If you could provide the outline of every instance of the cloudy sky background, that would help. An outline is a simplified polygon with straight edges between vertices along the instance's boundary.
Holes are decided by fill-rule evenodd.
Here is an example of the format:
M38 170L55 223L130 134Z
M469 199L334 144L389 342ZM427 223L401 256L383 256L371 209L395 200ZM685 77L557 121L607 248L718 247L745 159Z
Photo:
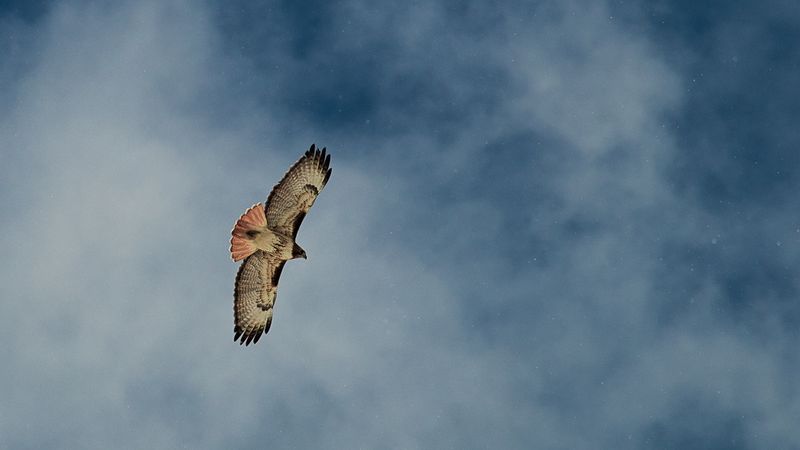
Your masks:
M76 2L0 2L0 247L5 255L0 274L0 448L588 448L799 448L800 223L796 199L800 181L800 90L800 9L793 1L734 1L702 7L690 1L394 2ZM237 265L228 261L228 238L233 221L252 203L264 200L270 188L313 141L330 149L334 175L298 235L310 259L289 263L282 277L272 330L257 346L240 347L232 341L232 288Z

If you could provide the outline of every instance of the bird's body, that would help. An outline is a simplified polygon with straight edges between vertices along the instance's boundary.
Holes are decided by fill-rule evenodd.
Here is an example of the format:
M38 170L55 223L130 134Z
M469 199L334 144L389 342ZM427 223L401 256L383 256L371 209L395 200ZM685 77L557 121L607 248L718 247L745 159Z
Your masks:
M269 229L268 226L264 226L263 228L253 233L253 244L256 249L264 251L276 258L284 261L292 259L292 249L295 244L294 238Z
M258 341L271 327L272 311L276 296L279 278L286 261L297 258L306 258L306 253L295 241L300 224L330 177L330 155L326 155L326 149L319 151L313 144L308 152L293 165L271 192L265 206L259 203L252 206L239 218L232 231L230 252L234 261L244 260L237 274L234 293L234 339L245 345Z

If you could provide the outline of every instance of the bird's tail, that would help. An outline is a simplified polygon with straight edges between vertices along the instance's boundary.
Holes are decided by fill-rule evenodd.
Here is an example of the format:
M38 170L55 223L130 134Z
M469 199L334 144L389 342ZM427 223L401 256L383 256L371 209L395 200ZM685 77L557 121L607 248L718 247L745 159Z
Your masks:
M232 231L232 236L230 242L230 250L233 261L239 261L246 258L256 251L254 239L267 224L263 204L257 203L249 208L237 221Z

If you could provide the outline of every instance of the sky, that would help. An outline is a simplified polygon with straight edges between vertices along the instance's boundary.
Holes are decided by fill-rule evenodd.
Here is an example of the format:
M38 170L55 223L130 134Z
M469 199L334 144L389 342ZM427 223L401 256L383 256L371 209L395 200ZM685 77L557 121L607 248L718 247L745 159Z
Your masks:
M0 449L109 448L552 449L787 449L800 447L800 354L800 221L795 203L800 182L800 90L800 9L794 1L430 1L97 1L0 1L0 249ZM297 236L309 259L289 262L281 277L272 329L255 347L233 343L232 290L237 267L228 257L229 229L246 208L259 201L313 142L330 150L333 174Z

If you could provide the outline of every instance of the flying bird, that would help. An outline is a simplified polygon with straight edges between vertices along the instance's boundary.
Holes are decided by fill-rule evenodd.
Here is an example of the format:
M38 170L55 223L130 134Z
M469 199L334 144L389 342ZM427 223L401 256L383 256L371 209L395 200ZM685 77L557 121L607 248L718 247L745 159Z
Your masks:
M237 221L232 231L230 250L234 263L243 260L236 277L234 293L234 341L247 345L258 342L262 334L266 334L271 326L278 282L286 261L297 258L307 259L306 253L295 241L300 226L305 216L328 181L331 175L330 154L326 154L326 147L321 150L313 146L289 169L278 184L274 186L264 205L258 203L249 208Z

